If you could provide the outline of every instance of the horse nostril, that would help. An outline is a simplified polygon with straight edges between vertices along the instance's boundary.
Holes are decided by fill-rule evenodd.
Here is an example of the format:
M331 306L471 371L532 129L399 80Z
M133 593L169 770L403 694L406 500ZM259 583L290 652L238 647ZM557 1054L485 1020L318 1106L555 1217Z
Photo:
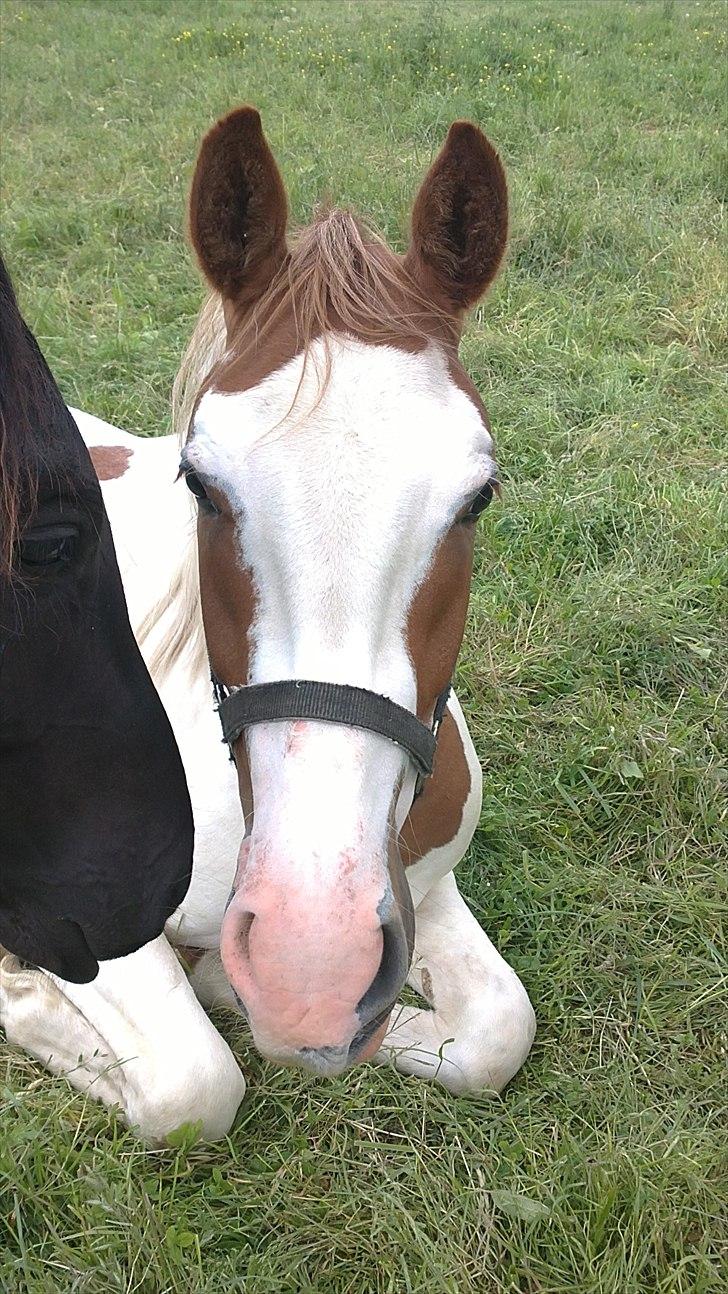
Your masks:
M250 961L250 949L252 924L255 919L255 912L243 912L241 919L241 929L238 930L238 945L242 955L246 961Z
M363 1044L363 1034L370 1036L374 1028L381 1024L393 1005L395 1000L405 981L409 963L409 949L403 925L398 916L382 925L383 944L380 964L375 978L357 1005L357 1013L361 1026L354 1042Z
M243 1015L248 1019L248 1008L242 995L249 986L250 962L250 933L256 915L250 911L236 912L232 921L230 914L230 904L228 904L221 940L221 949L224 968L239 1008Z
M255 917L254 913L250 912L244 912L239 918L238 927L235 933L235 940L240 955L246 963L249 963L250 957L249 949L250 933Z

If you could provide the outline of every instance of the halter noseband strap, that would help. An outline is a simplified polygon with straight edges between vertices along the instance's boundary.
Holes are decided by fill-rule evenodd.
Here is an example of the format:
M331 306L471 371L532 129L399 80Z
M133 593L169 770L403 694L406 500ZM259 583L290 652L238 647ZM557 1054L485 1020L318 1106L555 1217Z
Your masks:
M224 739L230 747L246 728L261 722L302 719L328 722L375 732L407 751L418 773L415 796L421 792L424 781L433 771L437 736L451 690L449 684L436 701L432 729L422 723L414 714L385 696L350 685L308 680L287 680L243 686L230 691L213 676L213 683Z

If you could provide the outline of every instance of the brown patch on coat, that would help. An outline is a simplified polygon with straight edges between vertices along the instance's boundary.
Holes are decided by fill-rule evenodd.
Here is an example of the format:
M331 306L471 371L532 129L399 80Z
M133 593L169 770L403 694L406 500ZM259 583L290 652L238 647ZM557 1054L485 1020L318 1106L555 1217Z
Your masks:
M219 515L199 512L197 528L200 593L203 619L212 673L228 688L244 685L248 680L249 632L255 612L256 596L250 569L241 564L234 519L222 491L208 487L208 495L220 509Z
M436 551L428 574L416 592L409 611L407 627L407 645L417 681L417 715L424 722L430 724L436 701L452 679L464 631L470 592L475 529L473 525L455 523L444 535Z
M228 344L224 357L210 372L198 392L197 403L208 389L232 394L250 390L299 354L306 354L313 343L323 339L325 366L328 338L348 335L368 344L393 346L410 353L420 352L432 341L438 342L455 362L460 323L425 297L417 281L405 269L403 260L358 224L350 213L336 209L320 214L296 241L282 268L255 304L247 293L236 300L223 300ZM329 370L318 374L324 389Z
M441 847L453 840L461 825L463 809L471 788L471 773L457 726L451 715L447 710L439 733L433 773L420 796L414 803L401 831L399 841L402 860L406 867L418 861L433 849Z
M208 495L220 510L219 514L198 513L197 538L201 608L210 666L215 677L229 689L247 684L249 669L249 634L255 613L256 593L250 569L241 564L235 532L235 521L223 492L208 486ZM242 809L249 829L253 806L245 737L244 732L234 744L234 755L237 768Z
M462 640L469 601L475 529L473 525L455 523L441 540L426 578L417 590L410 609L407 626L407 643L417 682L417 715L429 726L437 699L452 679ZM464 806L471 787L471 773L457 726L450 712L446 711L439 731L433 771L421 795L414 803L400 835L401 856L405 866L411 865L431 850L449 843L459 830Z
M127 469L133 452L127 447L117 446L98 445L89 448L90 456L99 481L103 482L123 476Z

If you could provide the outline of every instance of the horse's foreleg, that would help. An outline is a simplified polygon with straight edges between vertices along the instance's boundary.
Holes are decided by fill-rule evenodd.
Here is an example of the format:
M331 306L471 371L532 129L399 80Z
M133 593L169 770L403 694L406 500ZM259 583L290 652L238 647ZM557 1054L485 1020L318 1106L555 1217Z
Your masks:
M535 1029L534 1013L522 983L493 946L459 894L453 870L467 850L479 820L482 796L482 773L457 697L452 695L439 737L434 773L422 796L415 802L400 839L415 911L415 947L409 982L430 1005L430 1010L406 1006L396 1006L378 1060L392 1059L402 1072L438 1080L455 1093L501 1089L521 1066L530 1049Z
M536 1020L527 993L516 974L495 949L458 892L452 872L435 883L417 908L413 965L408 981L430 1005L431 1010L396 1006L378 1060L391 1059L402 1072L438 1080L455 1094L502 1089L523 1063L532 1045Z
M244 1079L231 1051L200 1006L172 949L163 935L132 955L100 964L99 974L91 984L75 985L36 969L23 967L10 954L0 958L0 1019L9 1041L30 1052L53 1072L66 1076L74 1086L108 1105L120 1105L127 1122L146 1138L158 1141L185 1122L200 1123L202 1136L211 1141L226 1134L231 1126L244 1092Z

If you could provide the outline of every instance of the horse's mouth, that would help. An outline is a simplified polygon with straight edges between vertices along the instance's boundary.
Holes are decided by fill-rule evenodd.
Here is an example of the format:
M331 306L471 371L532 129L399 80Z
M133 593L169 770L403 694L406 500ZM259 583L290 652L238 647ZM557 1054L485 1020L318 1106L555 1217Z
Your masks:
M371 1058L381 1044L383 1033L389 1021L393 1007L386 1007L359 1029L348 1045L336 1046L303 1047L283 1053L271 1052L259 1047L260 1053L265 1059L288 1068L300 1068L321 1077L331 1077L338 1076L354 1066ZM239 994L233 989L234 996L242 1016L250 1023L248 1011ZM375 1039L377 1045L371 1046Z

